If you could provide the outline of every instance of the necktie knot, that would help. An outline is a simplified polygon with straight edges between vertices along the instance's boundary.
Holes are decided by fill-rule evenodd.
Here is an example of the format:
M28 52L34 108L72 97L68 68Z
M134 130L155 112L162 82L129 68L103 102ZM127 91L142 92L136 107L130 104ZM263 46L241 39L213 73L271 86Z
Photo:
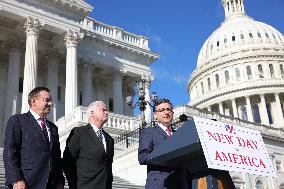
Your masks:
M166 132L167 132L167 136L171 136L171 131L169 127L167 127Z

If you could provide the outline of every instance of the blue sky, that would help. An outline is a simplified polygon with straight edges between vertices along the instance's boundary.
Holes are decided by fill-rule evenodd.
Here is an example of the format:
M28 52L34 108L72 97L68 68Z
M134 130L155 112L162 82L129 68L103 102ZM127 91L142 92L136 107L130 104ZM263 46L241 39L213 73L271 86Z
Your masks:
M205 41L220 25L224 19L224 11L220 0L142 0L85 0L94 7L93 11L90 16L106 24L120 27L127 31L140 35L143 35L149 38L149 45L151 50L161 55L161 57L158 61L154 62L151 67L155 77L151 87L151 92L156 91L159 97L169 98L175 106L188 103L189 97L186 89L188 79L195 68L199 51ZM272 26L284 35L284 0L244 0L246 14L258 21L266 23Z

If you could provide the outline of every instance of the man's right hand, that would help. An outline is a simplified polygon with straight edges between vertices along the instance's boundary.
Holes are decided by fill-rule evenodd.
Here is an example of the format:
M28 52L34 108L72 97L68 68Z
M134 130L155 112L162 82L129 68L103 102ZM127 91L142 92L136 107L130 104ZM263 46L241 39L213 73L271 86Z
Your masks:
M26 186L24 181L19 181L13 184L13 189L26 189Z

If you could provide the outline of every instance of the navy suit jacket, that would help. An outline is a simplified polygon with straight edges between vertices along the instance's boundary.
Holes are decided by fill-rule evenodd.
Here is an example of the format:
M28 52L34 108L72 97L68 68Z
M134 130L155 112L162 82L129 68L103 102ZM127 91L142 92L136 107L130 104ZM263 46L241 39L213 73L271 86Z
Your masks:
M148 158L150 153L168 138L167 134L162 128L157 125L153 126L155 127L150 127L142 129L140 134L138 154L138 160L141 165L147 165L147 177L145 189L177 189L186 188L186 179L184 170L179 169L177 168L165 167L153 165L148 162L149 158ZM174 132L173 128L171 132Z
M45 189L50 173L52 178L53 186L55 186L60 182L64 185L64 179L60 165L61 153L57 126L49 121L47 121L50 133L50 145L45 139L42 131L37 121L30 112L22 114L17 114L13 116L8 120L5 134L4 149L3 155L6 179L6 183L10 188L15 181L24 180L29 189Z
M112 173L112 165L114 153L114 141L112 137L107 133L103 130L104 135L106 143L106 152L103 146L99 140L97 135L91 125L87 124L88 125L80 127L76 127L71 131L67 140L66 147L64 151L63 159L64 165L64 170L70 189L111 189L112 187L113 176Z

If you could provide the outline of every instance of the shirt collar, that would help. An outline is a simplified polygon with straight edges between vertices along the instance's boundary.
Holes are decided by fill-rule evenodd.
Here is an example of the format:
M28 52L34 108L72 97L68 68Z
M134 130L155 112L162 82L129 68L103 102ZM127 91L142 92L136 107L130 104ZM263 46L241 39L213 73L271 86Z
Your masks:
M158 127L159 126L166 132L167 132L167 128L169 128L160 123L158 123Z
M31 113L36 120L39 120L41 117L36 113L32 110L30 110ZM45 118L44 117L44 119L45 119Z
M90 123L94 130L97 133L98 130L100 130L95 124ZM101 130L103 130L101 129Z

